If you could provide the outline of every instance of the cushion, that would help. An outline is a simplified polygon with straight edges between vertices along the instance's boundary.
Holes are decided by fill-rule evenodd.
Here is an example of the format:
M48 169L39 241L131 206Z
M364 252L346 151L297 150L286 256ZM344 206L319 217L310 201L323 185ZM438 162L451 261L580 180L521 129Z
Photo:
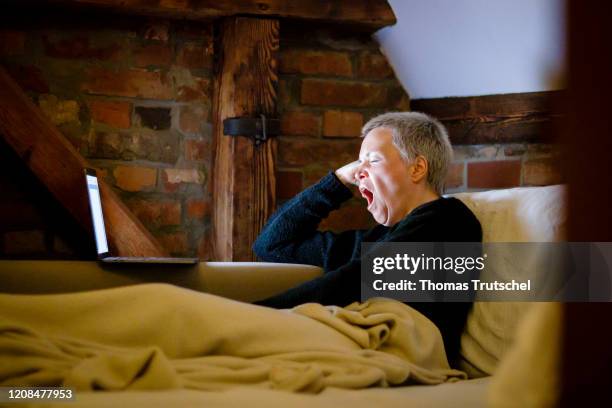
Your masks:
M460 193L453 195L468 206L480 221L483 229L483 242L551 242L564 240L566 235L566 225L565 186L555 185L542 187L529 187L468 193ZM519 321L533 304L532 302L478 302L478 297L469 315L461 340L461 364L459 368L467 372L470 377L480 377L493 374L499 362L513 343ZM546 254L528 259L530 267L536 268L546 263ZM502 265L489 264L492 268L501 269ZM490 262L502 257L493 257ZM505 264L504 268L512 267Z
M559 406L558 396L561 385L560 375L561 371L561 344L559 340L562 336L562 304L550 302L541 302L533 305L529 313L521 322L518 328L514 345L502 361L497 369L487 393L487 406L493 408L530 407L555 407Z

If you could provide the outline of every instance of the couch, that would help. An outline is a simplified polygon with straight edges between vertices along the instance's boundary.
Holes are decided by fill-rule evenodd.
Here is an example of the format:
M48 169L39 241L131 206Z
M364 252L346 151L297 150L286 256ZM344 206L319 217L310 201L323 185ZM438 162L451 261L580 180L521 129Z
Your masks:
M545 322L550 326L555 320L549 316L559 316L558 307L536 307L526 302L476 302L470 315L461 340L461 369L468 373L470 380L431 386L425 385L357 390L327 389L316 396L260 389L238 389L220 392L174 391L107 393L87 393L79 395L78 406L166 406L170 405L235 406L251 405L260 406L380 406L487 406L517 406L521 405L544 406L554 401L556 385L552 350L558 345L558 326L547 327L546 338L534 339L534 335ZM231 263L219 262L203 262L195 266L165 267L107 266L94 262L70 261L24 261L2 260L0 264L0 291L4 293L27 294L65 293L138 284L148 282L163 282L247 302L267 297L317 276L323 272L315 266L246 262ZM485 242L543 242L563 240L565 235L564 186L546 186L454 194L472 210L482 223ZM537 366L522 361L521 354L549 356ZM529 376L549 379L543 382L530 381ZM517 384L524 384L521 395L516 394ZM529 328L520 331L518 327L522 324ZM543 346L549 353L539 353ZM538 369L549 370L538 374ZM512 355L513 361L505 360Z

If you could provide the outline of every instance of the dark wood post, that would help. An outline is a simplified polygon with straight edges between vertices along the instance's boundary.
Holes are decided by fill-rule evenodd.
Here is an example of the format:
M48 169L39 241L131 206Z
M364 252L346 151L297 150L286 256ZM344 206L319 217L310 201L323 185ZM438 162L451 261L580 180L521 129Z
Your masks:
M612 241L612 163L610 156L612 149L612 122L610 118L610 97L612 93L612 47L609 39L612 32L612 27L609 22L610 6L608 2L594 2L569 0L566 11L568 35L567 39L568 119L562 133L565 151L564 168L569 185L568 209L569 215L569 241ZM565 303L564 308L562 351L562 369L560 407L593 406L611 406L612 364L612 303Z
M279 37L279 20L273 19L242 17L229 17L220 22L215 52L216 68L213 101L214 139L215 156L213 174L213 210L212 241L213 259L217 261L248 261L256 259L250 247L275 206L275 170L276 140L272 139L257 146L250 138L239 136L227 136L223 134L223 119L235 117L259 117L262 113L268 117L276 117L277 82L277 60Z

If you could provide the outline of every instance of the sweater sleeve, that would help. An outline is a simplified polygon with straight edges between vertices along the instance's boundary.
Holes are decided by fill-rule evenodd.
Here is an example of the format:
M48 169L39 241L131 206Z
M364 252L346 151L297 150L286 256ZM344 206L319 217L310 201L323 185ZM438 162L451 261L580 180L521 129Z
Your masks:
M304 190L286 203L272 215L255 241L252 248L262 261L309 264L324 267L326 271L334 264L343 263L349 260L355 247L359 246L361 237L365 231L360 230L348 231L338 234L329 231L321 232L317 231L318 225L332 211L338 209L341 203L352 197L352 191L337 178L337 176L331 171L317 183ZM331 257L332 247L335 255ZM338 259L338 254L342 257L347 259Z

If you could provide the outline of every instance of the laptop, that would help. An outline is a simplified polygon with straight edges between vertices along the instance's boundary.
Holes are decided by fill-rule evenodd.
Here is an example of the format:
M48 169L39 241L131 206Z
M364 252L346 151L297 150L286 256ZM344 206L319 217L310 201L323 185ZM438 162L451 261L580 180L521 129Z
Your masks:
M148 264L176 264L193 265L199 262L198 258L151 257L116 257L110 256L105 228L101 199L98 184L98 179L95 170L90 168L85 168L85 174L90 210L94 232L96 246L99 261L107 263L125 263Z

